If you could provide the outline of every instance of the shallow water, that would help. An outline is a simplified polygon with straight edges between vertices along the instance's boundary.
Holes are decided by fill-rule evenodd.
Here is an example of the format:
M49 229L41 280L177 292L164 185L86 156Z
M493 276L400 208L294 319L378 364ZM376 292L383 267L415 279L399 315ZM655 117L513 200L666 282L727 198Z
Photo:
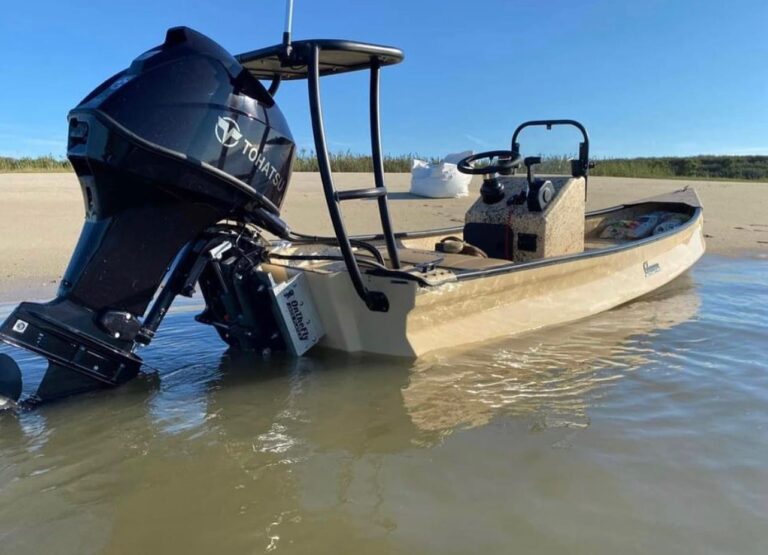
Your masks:
M766 553L768 532L768 261L706 257L689 273L658 294L578 323L412 362L324 353L304 359L230 357L210 329L192 322L195 304L180 305L168 318L156 342L142 354L159 372L114 391L81 397L19 414L0 414L0 553L111 553ZM40 365L27 357L24 370L39 371Z

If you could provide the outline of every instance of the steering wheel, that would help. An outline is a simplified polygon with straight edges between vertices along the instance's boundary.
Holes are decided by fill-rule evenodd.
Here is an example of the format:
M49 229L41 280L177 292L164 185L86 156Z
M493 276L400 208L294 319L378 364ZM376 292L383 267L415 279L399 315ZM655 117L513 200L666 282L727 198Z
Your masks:
M474 154L464 158L457 163L457 168L459 172L466 174L473 175L498 173L503 175L507 175L511 174L512 170L519 167L523 161L522 157L518 154L505 150L495 150ZM474 167L470 164L478 160L489 159L497 158L497 164L478 167Z

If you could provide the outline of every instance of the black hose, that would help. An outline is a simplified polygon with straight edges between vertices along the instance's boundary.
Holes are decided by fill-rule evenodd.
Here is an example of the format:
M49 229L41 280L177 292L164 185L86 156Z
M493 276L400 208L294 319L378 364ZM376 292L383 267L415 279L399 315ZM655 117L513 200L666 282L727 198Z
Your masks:
M416 275L403 271L390 269L383 265L372 260L361 259L357 258L358 264L371 266L375 269L386 273L387 276L410 281L415 281L421 285L426 286L431 285L428 281ZM283 260L317 261L319 260L338 261L344 261L344 257L337 255L283 255L275 253L268 253L268 257Z
M301 244L314 243L338 246L338 239L334 237L329 237L311 236L291 231L290 234L290 240ZM367 242L350 238L350 244L356 247L367 251L376 259L378 263L385 266L386 264L381 252L373 245Z

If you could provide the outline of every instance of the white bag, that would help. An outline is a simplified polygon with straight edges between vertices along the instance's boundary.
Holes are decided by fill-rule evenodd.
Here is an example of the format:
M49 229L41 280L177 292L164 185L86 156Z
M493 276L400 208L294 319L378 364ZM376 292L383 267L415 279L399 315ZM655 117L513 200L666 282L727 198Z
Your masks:
M463 197L469 195L468 186L473 176L463 174L458 171L456 163L465 157L471 155L471 151L447 155L439 164L430 164L425 161L414 159L412 164L410 193L415 195L433 198L452 198Z

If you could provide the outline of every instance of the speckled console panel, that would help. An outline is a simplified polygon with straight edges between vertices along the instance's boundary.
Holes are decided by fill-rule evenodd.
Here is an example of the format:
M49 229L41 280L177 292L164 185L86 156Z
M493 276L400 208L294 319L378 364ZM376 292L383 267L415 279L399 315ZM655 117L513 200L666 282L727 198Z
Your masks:
M585 208L585 178L559 177L550 178L556 190L556 196L543 212L529 212L526 204L516 205L506 204L515 196L527 188L526 177L511 176L498 178L505 190L505 199L488 206L479 198L465 214L465 223L483 223L509 226L513 235L513 261L520 262L582 252L584 248Z

